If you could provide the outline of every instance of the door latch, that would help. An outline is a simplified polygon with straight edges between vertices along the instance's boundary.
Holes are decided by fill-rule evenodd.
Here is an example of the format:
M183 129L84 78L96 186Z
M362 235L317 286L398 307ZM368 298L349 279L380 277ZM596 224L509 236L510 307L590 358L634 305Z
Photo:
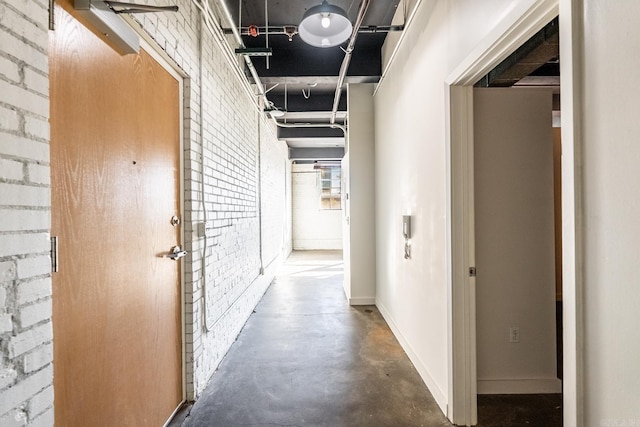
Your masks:
M172 250L164 257L172 259L176 261L181 258L186 256L188 252L181 249L180 246L176 246L172 248Z

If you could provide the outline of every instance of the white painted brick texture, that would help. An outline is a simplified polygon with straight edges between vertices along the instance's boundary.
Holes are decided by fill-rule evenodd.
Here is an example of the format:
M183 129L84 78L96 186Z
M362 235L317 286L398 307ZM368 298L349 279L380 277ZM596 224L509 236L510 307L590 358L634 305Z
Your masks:
M26 0L20 2L0 0L0 213L3 219L0 229L0 367L0 426L44 425L51 426L53 422L53 389L50 264L48 252L50 220L49 155L49 91L47 51L48 47L47 6L40 1Z

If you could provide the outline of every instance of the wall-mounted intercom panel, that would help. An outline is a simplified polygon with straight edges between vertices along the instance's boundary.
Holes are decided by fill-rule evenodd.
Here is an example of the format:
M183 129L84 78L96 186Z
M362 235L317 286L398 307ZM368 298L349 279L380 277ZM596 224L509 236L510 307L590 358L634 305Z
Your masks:
M411 259L411 237L412 233L411 220L411 215L403 215L402 220L402 230L405 241L404 250L404 259Z
M411 237L411 216L409 215L404 215L403 218L403 235L405 239L410 239Z

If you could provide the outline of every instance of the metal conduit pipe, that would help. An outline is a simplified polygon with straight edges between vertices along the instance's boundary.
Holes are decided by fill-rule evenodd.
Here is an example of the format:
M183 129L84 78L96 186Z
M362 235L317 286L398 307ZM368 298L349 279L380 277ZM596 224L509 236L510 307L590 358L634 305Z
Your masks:
M331 116L330 123L334 125L337 112L342 91L342 86L348 70L352 54L358 34L360 28L371 0L362 0L354 26L354 28L349 43L345 52L345 56L342 63L339 74L338 79Z
M217 3L219 5L224 17L230 26L235 39L241 48L245 48L246 47L231 15L231 13L225 1L223 0L218 0ZM257 87L260 96L264 98L265 106L268 105L268 100L266 96L266 91L249 56L243 56Z
M332 113L331 123L283 123L278 121L272 117L273 121L277 126L282 127L300 128L307 127L328 127L341 129L346 137L346 126L335 123L335 116L337 112L337 104L334 102L334 109ZM240 34L234 23L232 16L224 0L216 0L226 20L231 26L232 32L236 41L242 48L245 47ZM265 102L265 106L270 105L266 95L266 91L249 56L243 56L258 89L259 94ZM352 40L349 44L352 51L357 35L357 30L360 26L369 3L369 0L363 0L356 22L356 26L352 35ZM341 80L344 81L346 70ZM342 84L340 81L338 86L340 89Z
M377 26L378 25L361 26L358 31L359 34L368 33L384 33L402 31L404 30L404 24L399 25ZM270 26L268 32L266 27L257 27L259 35L290 35L283 29L278 29ZM228 29L226 28L223 30L225 34L232 34L234 29ZM244 33L248 32L249 27L240 27L241 32ZM294 25L289 27L295 27Z
M289 128L303 128L307 127L311 128L312 127L316 128L317 127L325 127L338 129L342 130L343 133L346 137L346 130L347 132L346 126L334 123L286 123L277 121L275 118L271 117L273 121L278 127Z

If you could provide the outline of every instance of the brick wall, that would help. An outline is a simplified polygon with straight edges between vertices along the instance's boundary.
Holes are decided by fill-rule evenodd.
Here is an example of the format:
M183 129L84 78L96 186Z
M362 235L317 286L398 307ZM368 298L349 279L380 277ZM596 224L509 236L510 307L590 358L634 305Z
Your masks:
M3 219L0 223L0 425L51 425L53 421L51 290L49 250L50 205L48 69L47 49L48 43L48 15L46 1L26 0L19 3L0 1L0 215Z
M184 263L187 370L187 399L194 399L203 389L271 281L276 266L290 248L282 234L290 235L290 222L286 213L285 186L291 171L286 166L287 147L276 139L273 127L259 111L233 60L229 60L215 38L205 28L201 35L199 11L191 1L179 0L179 13L148 14L136 17L144 29L188 76L184 82L184 205L185 247L191 254ZM48 125L48 64L47 1L23 0L18 5L0 0L0 212L3 218L0 227L0 425L52 425L53 419L51 294L49 246L50 211Z

